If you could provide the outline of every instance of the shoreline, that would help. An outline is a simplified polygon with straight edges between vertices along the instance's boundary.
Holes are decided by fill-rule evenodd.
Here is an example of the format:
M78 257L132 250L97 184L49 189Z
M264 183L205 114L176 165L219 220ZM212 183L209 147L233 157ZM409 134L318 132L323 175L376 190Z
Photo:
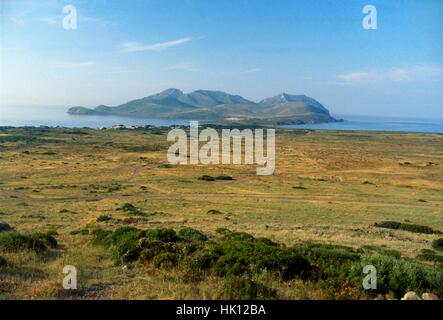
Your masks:
M175 125L164 126L152 125L116 125L104 127L85 127L49 126L44 125L36 126L31 126L27 125L19 126L0 126L0 131L19 129L47 129L54 130L58 129L71 130L87 130L104 131L108 130L119 131L138 131L148 129L161 129L189 127L189 125L180 125ZM374 134L378 133L382 134L430 134L443 135L443 132L417 131L393 130L347 129L337 129L315 128L311 128L279 126L266 126L270 128L295 131L311 131L313 132L318 131L323 132L354 133L369 133ZM211 125L216 128L227 127L225 128L231 127L232 128L237 127L241 129L247 127L244 125L240 125L236 126L207 124L202 123L201 126L206 127ZM251 128L265 127L265 126L255 125L250 125Z

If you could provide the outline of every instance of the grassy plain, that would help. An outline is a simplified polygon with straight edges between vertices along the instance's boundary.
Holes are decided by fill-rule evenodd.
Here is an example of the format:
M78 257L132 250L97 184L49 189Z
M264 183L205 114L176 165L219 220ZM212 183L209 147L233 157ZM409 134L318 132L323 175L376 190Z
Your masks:
M190 226L216 238L216 228L245 232L289 245L305 242L316 242L344 245L356 248L372 245L398 250L405 257L413 259L424 249L430 248L436 236L374 227L375 223L388 220L425 225L437 230L443 230L443 134L404 133L334 132L294 130L278 130L276 144L276 170L273 176L256 176L254 166L212 165L166 166L167 130L151 129L136 130L48 129L0 129L0 218L20 232L56 230L59 247L44 256L32 252L0 253L8 262L8 267L0 268L0 298L54 299L210 299L219 298L220 280L213 276L202 282L190 283L180 279L180 270L162 270L149 265L127 266L115 265L106 249L92 243L92 238L72 231L99 226L105 229L114 229L118 226L134 226L141 229L161 226L176 229L182 226ZM277 289L281 298L328 298L321 288L297 280L283 284L263 277L262 281ZM62 288L63 265L75 265L79 273L79 291L67 291ZM146 213L146 217L130 216L120 209L127 202ZM203 175L234 177L232 181L208 181L197 179ZM109 215L113 220L96 222L100 215ZM207 214L211 210L218 210L222 214Z

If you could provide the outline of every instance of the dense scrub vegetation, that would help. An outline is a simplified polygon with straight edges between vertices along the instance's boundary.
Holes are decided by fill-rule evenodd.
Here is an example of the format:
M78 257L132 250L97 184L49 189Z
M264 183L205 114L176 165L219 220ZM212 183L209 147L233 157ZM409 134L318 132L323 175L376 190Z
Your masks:
M6 266L7 265L7 261L4 257L0 256L0 267Z
M140 209L129 203L125 203L122 207L118 208L117 207L117 211L123 211L130 215L139 216L146 216L148 215L144 212L140 210Z
M211 176L207 175L204 175L198 178L199 180L210 181L214 181L218 180L225 181L229 181L236 180L233 177L225 175L216 176L216 177Z
M375 225L376 227L401 230L417 233L430 234L441 234L441 231L435 230L427 226L420 225L414 224L403 223L394 221L383 221L385 222L377 223Z
M274 242L266 238L256 238L249 234L224 230L217 238L210 238L202 232L189 227L183 227L177 231L165 228L142 230L130 227L122 227L112 231L97 228L92 231L94 242L109 248L116 263L121 264L135 263L144 264L148 263L158 268L167 269L175 268L183 271L183 278L187 281L201 281L210 275L222 278L221 297L228 299L268 299L277 298L277 291L257 280L262 273L267 273L279 281L291 281L297 279L317 284L333 298L348 298L354 296L373 296L377 294L387 295L399 298L407 291L432 292L438 295L443 295L443 270L402 259L397 251L374 247L364 247L357 250L343 246L309 243L288 247ZM378 286L377 291L364 291L361 284L363 276L362 271L365 265L373 265L377 268Z
M38 253L45 251L50 248L57 248L57 241L52 234L48 233L42 233L36 232L27 234L23 234L16 232L6 232L4 233L0 233L0 250L10 252L17 252L23 250L29 250L34 251Z
M443 256L439 255L434 251L429 249L422 249L420 254L417 257L417 259L425 261L436 262L441 263L443 266Z
M443 238L438 238L440 239L435 239L432 244L432 245L435 249L443 251Z

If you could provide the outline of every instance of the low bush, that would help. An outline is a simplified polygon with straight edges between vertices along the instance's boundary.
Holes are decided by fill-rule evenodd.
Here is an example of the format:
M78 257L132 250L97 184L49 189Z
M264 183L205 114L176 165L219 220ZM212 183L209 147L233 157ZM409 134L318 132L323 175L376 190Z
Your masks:
M208 237L203 233L202 232L192 228L188 227L184 227L180 228L177 234L180 238L190 241L207 241L208 239Z
M272 300L277 299L277 291L262 284L258 283L252 279L250 275L244 274L240 276L230 276L225 278L222 283L219 293L222 299L231 300Z
M439 255L434 251L429 249L422 249L421 252L416 258L420 260L432 262L443 263L443 256Z
M88 235L89 233L89 229L88 229L84 228L86 229L75 230L71 231L70 234L71 235L78 235L76 234L84 235Z
M359 254L351 248L344 246L325 244L308 243L303 245L297 246L294 249L297 253L306 258L312 264L313 268L311 278L314 280L320 281L323 287L340 288L347 279L347 275L352 264L360 258Z
M221 297L228 299L268 299L275 296L275 291L265 287L254 281L254 277L266 272L276 279L287 281L294 279L308 280L318 284L327 295L346 298L356 294L364 296L379 294L391 294L400 298L406 291L431 292L439 295L443 295L443 270L403 259L397 251L373 246L363 247L357 250L345 246L309 243L290 247L285 247L266 238L256 238L246 233L222 230L222 236L211 240L201 231L183 226L177 233L174 229L160 228L143 230L127 227L122 227L112 231L97 229L92 230L94 241L110 249L113 257L117 263L152 263L155 267L168 269L176 267L183 271L185 280L198 281L209 275L222 276L224 284L221 289ZM373 292L364 291L361 287L363 266L373 265L377 268L378 290Z
M157 255L153 258L153 263L155 267L160 268L164 268L168 269L173 267L177 265L178 261L180 260L180 256L178 254L169 252L164 252L166 253L161 253Z
M199 180L208 181L215 181L215 178L211 176L207 175L204 175L198 178Z
M439 250L443 251L443 238L441 238L433 240L432 245L432 247L438 250Z
M231 181L235 179L231 176L223 175L222 175L215 177L216 180L220 180Z
M195 275L199 275L202 271L210 269L216 262L220 256L218 253L213 250L207 249L202 249L204 250L199 250L192 254L188 256L184 262L185 266L186 266L188 271Z
M235 180L232 176L222 175L214 177L212 176L206 175L204 175L198 178L199 180L210 181L214 181L218 180L223 181L230 181Z
M397 298L403 297L406 292L413 291L420 294L424 292L430 292L440 296L443 294L443 272L430 266L424 265L406 260L398 259L391 257L380 255L364 255L361 260L353 265L349 273L349 278L355 278L361 281L363 267L367 265L374 265L377 271L377 293L386 294L391 293Z
M375 227L383 228L394 229L399 229L401 222L389 221L385 221L380 223L375 223Z
M53 248L57 247L57 241L52 235L45 233L39 233L21 234L17 232L10 232L6 233L0 233L0 249L5 251L16 252L24 250L31 250L37 252L41 252L45 251L49 248Z
M175 166L171 164L167 163L168 164L162 164L157 167L161 168L174 168Z
M223 227L220 227L216 229L216 233L221 234L228 234L232 232L228 229Z
M110 216L106 215L101 215L95 220L98 222L103 222L108 221L113 219Z
M440 234L441 232L433 229L427 226L420 225L414 224L403 223L394 221L386 221L379 223L375 223L376 227L392 229L401 230L417 233L430 234Z
M148 215L133 205L129 203L125 203L122 207L118 208L117 207L117 211L123 211L129 214L130 215L141 216L145 217Z
M179 238L176 233L175 230L166 228L156 228L154 229L149 229L145 231L144 230L144 235L148 238L152 240L156 240L164 242L175 242L179 240Z
M7 265L7 261L4 257L0 256L0 267L8 266Z
M431 234L440 233L440 231L433 230L433 229L427 226L418 225L412 224L408 224L402 223L399 228L401 230L417 233L427 234Z
M265 238L257 238L245 233L233 233L225 236L213 246L212 250L220 255L214 266L214 271L218 276L240 275L246 272L251 273L256 273L265 270L275 273L286 280L296 278L305 278L309 277L312 271L312 267L308 261L297 253L290 249L285 248Z
M401 253L397 250L384 248L382 247L374 246L366 245L368 246L363 246L358 250L362 253L368 253L372 254L373 253L377 253L383 255L390 256L398 259L401 258Z
M208 214L217 215L223 214L224 213L220 211L215 209L210 209L212 210L208 210L207 214L208 212Z

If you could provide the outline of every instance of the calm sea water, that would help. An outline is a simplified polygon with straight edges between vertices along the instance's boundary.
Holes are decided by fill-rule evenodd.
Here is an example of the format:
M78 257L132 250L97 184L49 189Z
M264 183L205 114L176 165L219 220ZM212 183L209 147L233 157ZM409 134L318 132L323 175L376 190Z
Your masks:
M181 125L189 124L189 122L184 120L153 119L133 118L114 116L85 116L71 115L67 113L68 108L55 106L0 106L0 126L49 126L53 127L57 126L70 127L86 127L95 128L108 127L114 125L146 125L167 126L176 124Z
M48 106L0 106L0 126L53 126L76 127L85 127L98 128L121 124L126 125L148 125L167 126L175 124L184 125L189 124L189 121L183 120L149 119L120 117L114 116L76 116L67 114L67 107ZM437 133L443 133L443 119L419 119L368 117L357 116L337 115L336 118L344 118L345 122L304 125L293 125L284 127L317 129L322 130L355 130L388 131L424 132Z
M443 133L443 119L420 119L402 118L359 116L337 115L334 118L346 120L342 122L301 125L290 125L284 127L297 128L301 128L323 130L338 130L351 131L355 130L374 131L386 131L409 132Z

